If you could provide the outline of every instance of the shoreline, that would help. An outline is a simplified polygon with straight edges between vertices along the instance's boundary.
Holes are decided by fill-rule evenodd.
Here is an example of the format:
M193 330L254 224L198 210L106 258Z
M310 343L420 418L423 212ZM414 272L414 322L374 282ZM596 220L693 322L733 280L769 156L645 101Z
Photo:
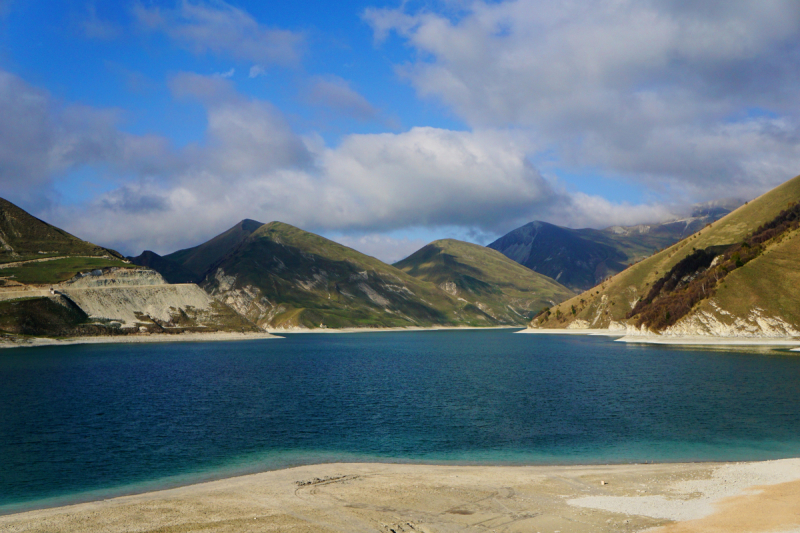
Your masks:
M267 332L273 334L281 334L285 333L290 334L298 333L303 334L331 334L354 333L407 332L442 331L460 331L483 330L516 329L523 329L526 327L521 325L519 326L441 326L421 327L417 326L377 328L378 327L354 328L316 328L312 329L304 328L267 328Z
M268 333L203 332L203 333L149 334L145 335L135 334L112 336L78 337L60 339L41 337L19 337L14 340L0 339L0 349L13 348L26 348L52 346L63 346L97 344L129 344L152 343L187 342L244 341L249 340L278 339L282 337Z
M99 344L123 344L187 342L225 342L270 339L282 339L281 334L331 334L399 332L446 331L489 330L506 329L523 329L525 326L506 326L476 327L464 326L442 327L435 326L431 327L362 328L343 328L335 329L319 328L315 329L297 328L270 328L260 333L210 332L140 334L136 333L125 335L110 335L87 337L76 337L59 339L43 337L28 337L16 336L10 341L8 337L0 339L0 349Z
M763 520L763 528L748 526L747 531L787 531L800 526L800 458L753 462L535 466L468 466L379 463L334 463L300 466L66 506L41 509L0 516L0 529L15 531L128 531L135 529L170 531L257 531L279 529L298 531L408 531L427 532L467 529L471 527L516 531L641 531L663 526L665 531L693 531L681 527L737 519L728 507L734 501L738 513Z
M800 351L800 339L788 337L784 338L768 337L725 337L703 336L672 336L650 335L628 335L624 330L594 329L541 329L527 328L516 333L548 335L576 335L618 337L613 341L632 344L720 347L757 347L790 348L790 351Z

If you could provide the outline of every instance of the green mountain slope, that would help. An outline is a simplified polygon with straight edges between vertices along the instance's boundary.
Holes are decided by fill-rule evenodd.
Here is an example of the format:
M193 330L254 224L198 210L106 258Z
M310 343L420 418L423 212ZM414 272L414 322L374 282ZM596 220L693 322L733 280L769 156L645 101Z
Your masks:
M482 246L451 239L436 241L424 247L394 266L416 278L433 283L453 296L476 306L500 322L508 324L526 324L541 308L551 306L572 296L573 292L551 279L535 272L509 259L500 253Z
M78 273L108 267L130 267L119 253L82 240L33 216L10 202L0 198L0 287L18 287L22 285L45 285L58 283L69 279Z
M552 278L575 291L587 290L608 277L622 271L630 264L638 262L654 253L687 237L728 213L732 207L740 205L735 200L717 204L697 205L691 217L659 224L645 224L634 226L613 226L602 230L566 228L543 222L535 221L510 232L487 246L531 269Z
M182 250L166 255L163 259L179 264L185 269L195 274L196 281L201 281L212 266L229 254L251 236L263 223L252 220L246 218L225 232L202 244L194 247Z
M741 207L686 239L646 259L595 287L557 306L533 321L533 327L557 328L572 327L647 329L665 334L775 336L800 334L800 295L796 290L800 265L800 238L792 218L800 200L800 177L797 177ZM768 229L783 217L789 217L780 231Z
M419 280L396 268L327 239L278 221L260 227L209 272L202 286L210 293L262 327L277 328L304 327L394 327L448 325L495 325L499 322L470 303L461 301L437 288L434 284Z
M116 259L122 259L121 255L115 252L82 240L33 216L5 199L0 198L0 263L16 262L50 257L73 256L85 256L100 257L105 256Z

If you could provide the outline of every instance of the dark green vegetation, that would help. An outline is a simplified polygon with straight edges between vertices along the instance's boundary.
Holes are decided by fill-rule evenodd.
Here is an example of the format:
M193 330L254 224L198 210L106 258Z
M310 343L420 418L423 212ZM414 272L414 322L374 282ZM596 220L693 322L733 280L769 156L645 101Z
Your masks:
M83 335L92 335L113 333L98 325L89 324L88 315L66 298L56 298L33 298L5 301L0 302L0 332L20 335L61 337Z
M6 263L48 257L71 256L106 256L113 259L122 259L121 254L79 239L62 230L44 222L34 217L8 201L0 198L0 263Z
M532 222L513 231L487 246L531 269L554 279L573 290L580 291L589 289L608 277L621 272L630 264L636 263L658 251L692 234L731 211L727 208L739 204L731 202L717 206L711 205L697 206L691 217L678 221L629 227L615 226L603 230L566 228L543 222Z
M146 251L136 257L128 258L132 263L154 269L158 272L170 283L201 283L210 272L214 270L215 266L249 238L263 224L246 218L225 232L198 246L177 251L165 256L161 256L151 251Z
M0 269L0 276L22 284L41 285L54 284L69 280L78 273L110 267L130 268L131 265L115 258L89 257L68 257L43 261L23 263L17 266Z
M568 298L573 294L570 290L551 279L533 271L509 259L497 251L482 246L446 238L429 244L394 266L419 279L433 283L447 293L475 305L499 321L510 324L525 324L543 307L551 306Z
M205 289L263 327L327 327L331 328L356 327L456 326L461 325L484 326L504 324L473 304L462 301L439 289L434 284L417 279L394 267L322 237L279 222L262 225L230 254L218 263L202 284Z
M246 218L227 231L200 245L166 255L163 259L176 263L194 274L195 279L185 281L201 282L214 265L221 261L249 238L257 230L264 224Z
M637 264L595 287L557 306L535 319L533 324L538 327L565 327L578 320L581 326L602 328L625 323L657 330L686 323L683 333L733 334L740 331L748 334L781 335L800 328L800 236L797 226L797 207L794 202L800 201L800 176L750 202L693 235Z

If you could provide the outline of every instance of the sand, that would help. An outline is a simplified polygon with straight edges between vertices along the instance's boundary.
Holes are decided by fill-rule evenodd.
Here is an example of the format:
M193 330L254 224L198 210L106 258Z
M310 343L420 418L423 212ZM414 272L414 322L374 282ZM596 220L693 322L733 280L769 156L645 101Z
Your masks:
M290 531L295 532L453 532L458 531L567 533L653 530L665 533L697 531L800 532L800 459L752 463L505 467L374 464L335 464L306 466L215 481L174 489L0 517L0 531L9 532L200 532Z

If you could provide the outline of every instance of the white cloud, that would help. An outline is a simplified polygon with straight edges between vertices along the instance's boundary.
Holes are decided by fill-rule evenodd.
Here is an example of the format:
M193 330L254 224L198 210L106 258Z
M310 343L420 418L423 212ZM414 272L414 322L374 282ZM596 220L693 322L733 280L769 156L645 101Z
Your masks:
M47 92L31 86L15 75L0 70L0 186L6 195L10 192L28 197L36 196L54 179L65 173L88 165L109 166L120 172L135 174L146 174L152 171L168 171L175 163L167 141L153 136L133 136L118 130L119 113L114 110L101 110L86 106L65 104L51 97Z
M337 76L332 75L323 77L319 76L312 78L311 83L306 95L307 102L313 105L326 107L351 118L363 121L373 120L379 117L379 111L360 94L351 88L349 82Z
M12 192L12 201L33 190L43 190L66 171L79 168L110 169L117 186L81 205L54 205L35 214L89 240L134 254L146 248L165 253L204 241L244 218L285 221L311 231L340 234L344 243L387 260L398 260L420 246L418 240L383 234L405 228L466 228L464 232L495 235L537 218L562 223L588 225L650 221L663 212L652 206L613 205L601 199L563 191L541 176L526 157L536 146L521 132L492 130L456 131L425 127L397 133L347 135L338 146L329 147L317 136L301 137L294 133L281 113L267 102L246 98L236 92L228 79L181 72L169 81L175 97L197 99L206 107L208 126L204 141L178 149L159 137L123 134L116 127L116 113L79 106L60 106L46 93L9 74L0 75L0 179L4 197Z
M305 40L303 34L281 29L266 27L245 11L219 0L211 3L182 0L176 9L162 9L158 7L147 7L140 3L134 4L133 15L143 29L150 31L162 31L174 40L196 54L212 54L229 56L239 60L254 63L260 68L273 65L294 66L300 62Z
M795 95L800 86L800 4L793 0L686 2L678 0L597 0L558 2L543 0L516 0L493 2L479 0L463 4L464 10L454 17L429 10L369 9L363 14L380 42L394 32L416 51L418 59L397 69L423 97L439 99L475 128L521 127L530 131L541 145L553 149L562 167L598 169L611 175L622 175L659 188L665 180L673 187L699 198L732 188L745 193L769 188L800 170L796 139L800 126Z
M328 237L339 243L381 260L389 264L402 260L429 243L420 239L413 239L401 237L395 237L378 233L369 233L360 235L351 235L335 234Z

